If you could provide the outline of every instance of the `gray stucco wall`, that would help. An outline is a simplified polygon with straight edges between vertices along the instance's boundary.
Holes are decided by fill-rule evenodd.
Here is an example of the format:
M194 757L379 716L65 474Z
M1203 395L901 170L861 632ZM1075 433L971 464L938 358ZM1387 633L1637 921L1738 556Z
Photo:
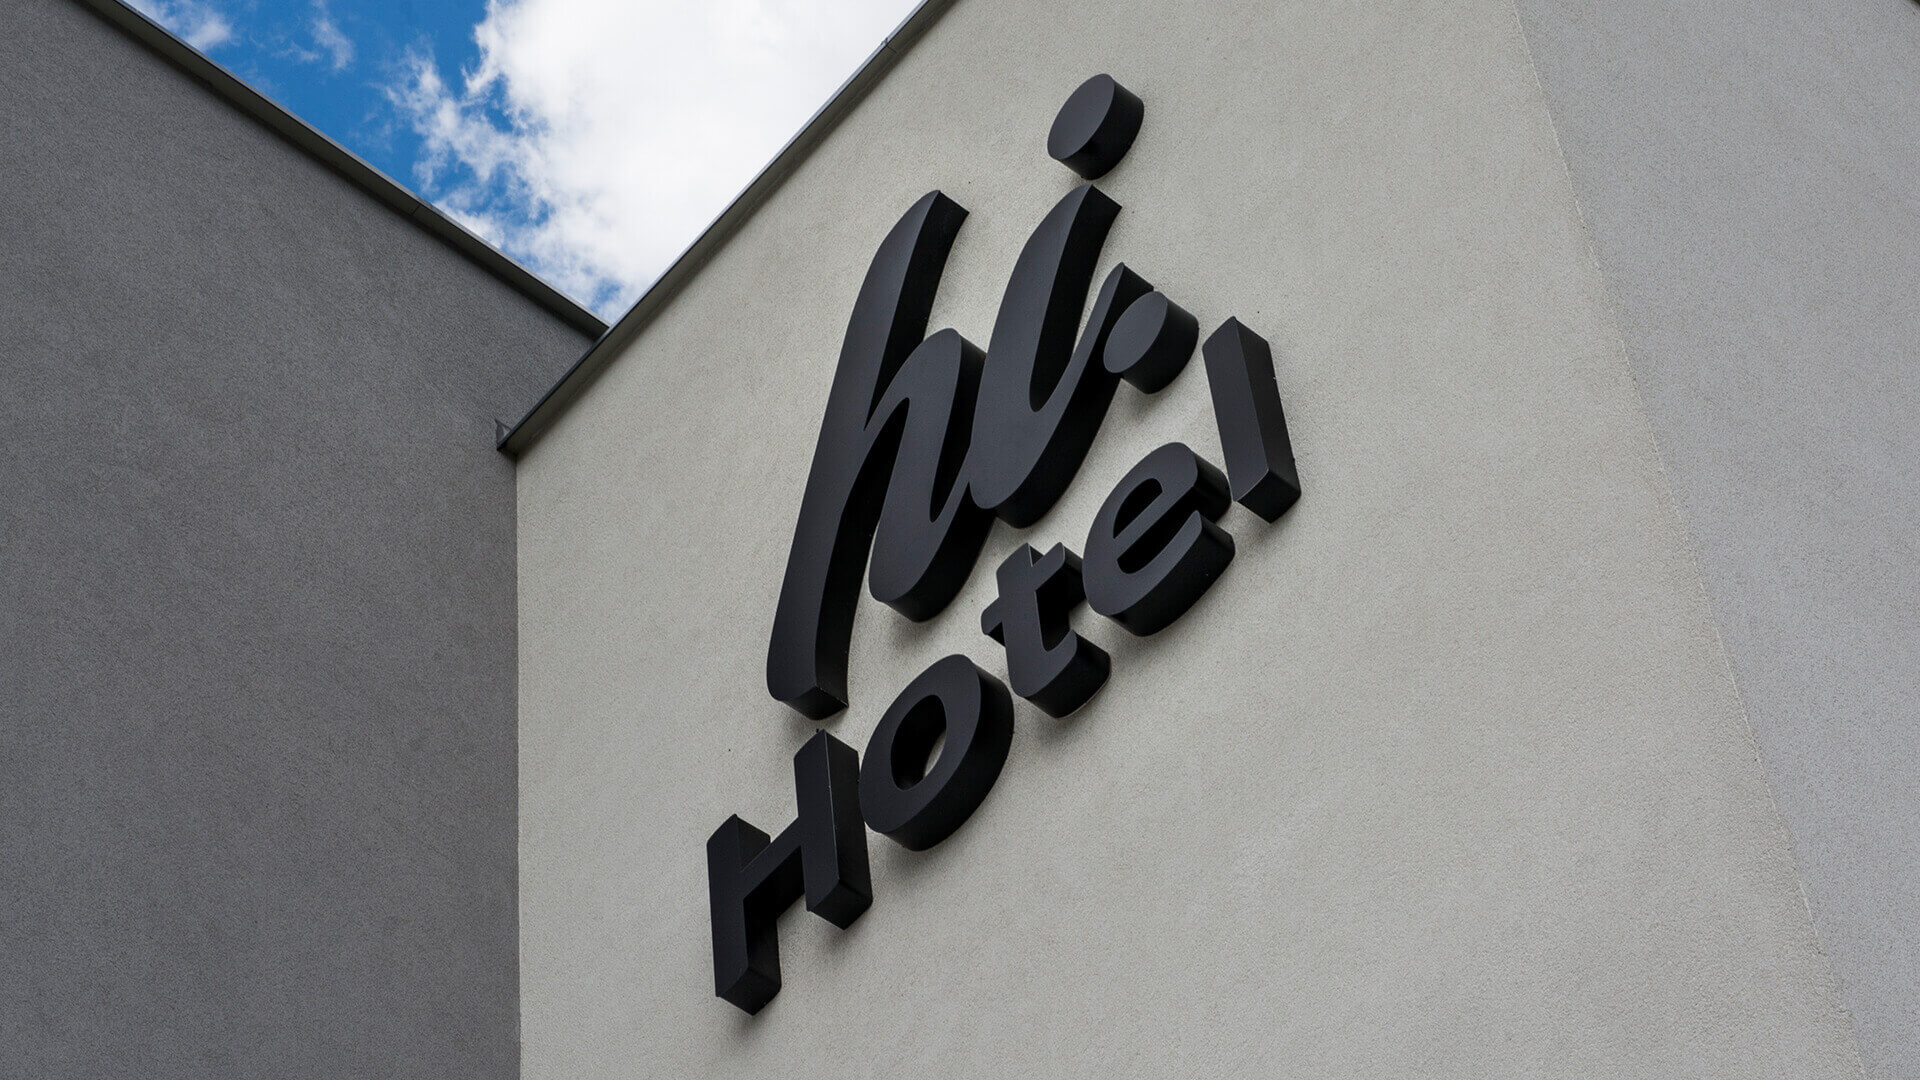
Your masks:
M494 417L515 417L585 345L577 334L256 125L69 0L9 0L0 11L0 615L0 1077L510 1077L517 1076L513 476L492 447Z
M1637 0L1627 3L1519 0L1533 52L1643 397L1688 528L1778 804L1787 819L1815 924L1833 961L1871 1075L1886 1080L1920 1077L1920 548L1920 187L1920 6L1906 0Z

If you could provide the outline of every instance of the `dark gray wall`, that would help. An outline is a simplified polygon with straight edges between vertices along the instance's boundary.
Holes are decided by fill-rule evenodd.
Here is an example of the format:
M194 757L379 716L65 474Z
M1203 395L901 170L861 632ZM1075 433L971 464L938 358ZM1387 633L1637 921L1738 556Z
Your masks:
M1920 288L1920 7L1909 0L1520 0L1523 21L1666 465L1690 531L1777 801L1789 825L1816 927L1834 963L1870 1074L1883 1080L1920 1077Z
M576 333L261 128L70 0L9 0L0 7L0 636L0 1077L511 1077L517 1075L514 494L511 465L492 450L494 417L516 417L586 344Z

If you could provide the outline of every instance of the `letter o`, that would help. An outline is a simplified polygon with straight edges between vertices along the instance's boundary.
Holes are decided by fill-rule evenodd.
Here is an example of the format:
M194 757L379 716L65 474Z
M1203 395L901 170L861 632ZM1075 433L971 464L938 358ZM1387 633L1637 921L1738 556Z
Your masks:
M926 850L946 839L970 817L993 787L1009 753L1013 726L1012 699L1006 686L961 654L938 660L910 683L889 707L869 741L859 772L859 800L867 826L912 850ZM928 754L944 731L946 742L931 770L919 776Z

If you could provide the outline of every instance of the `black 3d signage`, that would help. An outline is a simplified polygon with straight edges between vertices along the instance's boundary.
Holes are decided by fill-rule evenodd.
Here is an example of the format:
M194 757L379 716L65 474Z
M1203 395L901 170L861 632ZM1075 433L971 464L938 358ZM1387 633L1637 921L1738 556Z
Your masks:
M874 598L917 622L941 613L970 577L994 517L1023 529L1044 516L1076 476L1122 379L1149 395L1172 383L1200 340L1195 318L1123 264L1100 282L1083 330L1080 319L1106 237L1121 207L1089 182L1063 197L1036 227L1014 264L985 352L951 329L925 333L933 299L966 210L937 190L916 202L882 240L854 304L801 506L768 652L767 683L773 697L818 720L846 708L850 637L863 576ZM793 758L799 816L776 839L733 816L707 842L717 994L747 1012L758 1012L780 989L776 918L796 900L843 929L871 905L867 827L915 851L935 846L961 826L992 790L1012 745L1014 693L1058 718L1082 707L1110 675L1109 654L1074 630L1071 615L1082 602L1135 635L1151 635L1181 617L1217 580L1235 555L1233 538L1216 523L1234 500L1271 523L1297 501L1299 489L1268 344L1233 318L1201 344L1225 461L1225 473L1181 443L1164 445L1139 462L1106 499L1079 554L1059 543L1042 552L1023 544L997 567L998 596L981 614L981 630L1004 648L1011 690L964 656L947 656L912 681L887 710L862 755L821 730ZM1145 114L1141 100L1103 74L1078 87L1061 110L1048 137L1049 154L1090 181L1110 171L1129 150ZM942 734L945 744L929 770L927 757Z

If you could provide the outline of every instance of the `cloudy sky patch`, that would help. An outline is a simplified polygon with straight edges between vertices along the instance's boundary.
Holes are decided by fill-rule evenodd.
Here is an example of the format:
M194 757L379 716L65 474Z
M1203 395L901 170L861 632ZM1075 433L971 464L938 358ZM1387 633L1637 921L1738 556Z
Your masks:
M915 0L282 0L132 0L135 6L295 113L602 315L615 319L727 204L915 6Z
M455 71L431 53L415 51L387 95L424 143L412 179L427 195L482 227L483 235L604 314L618 314L664 269L911 10L910 0L707 0L697 3L638 0L494 0L472 34L478 55Z
M208 52L232 40L234 34L233 27L220 10L199 0L129 0L131 5L201 51Z
M352 63L355 51L353 43L332 20L324 3L317 0L314 5L315 13L311 23L311 29L314 42L329 59L333 71L342 71Z

